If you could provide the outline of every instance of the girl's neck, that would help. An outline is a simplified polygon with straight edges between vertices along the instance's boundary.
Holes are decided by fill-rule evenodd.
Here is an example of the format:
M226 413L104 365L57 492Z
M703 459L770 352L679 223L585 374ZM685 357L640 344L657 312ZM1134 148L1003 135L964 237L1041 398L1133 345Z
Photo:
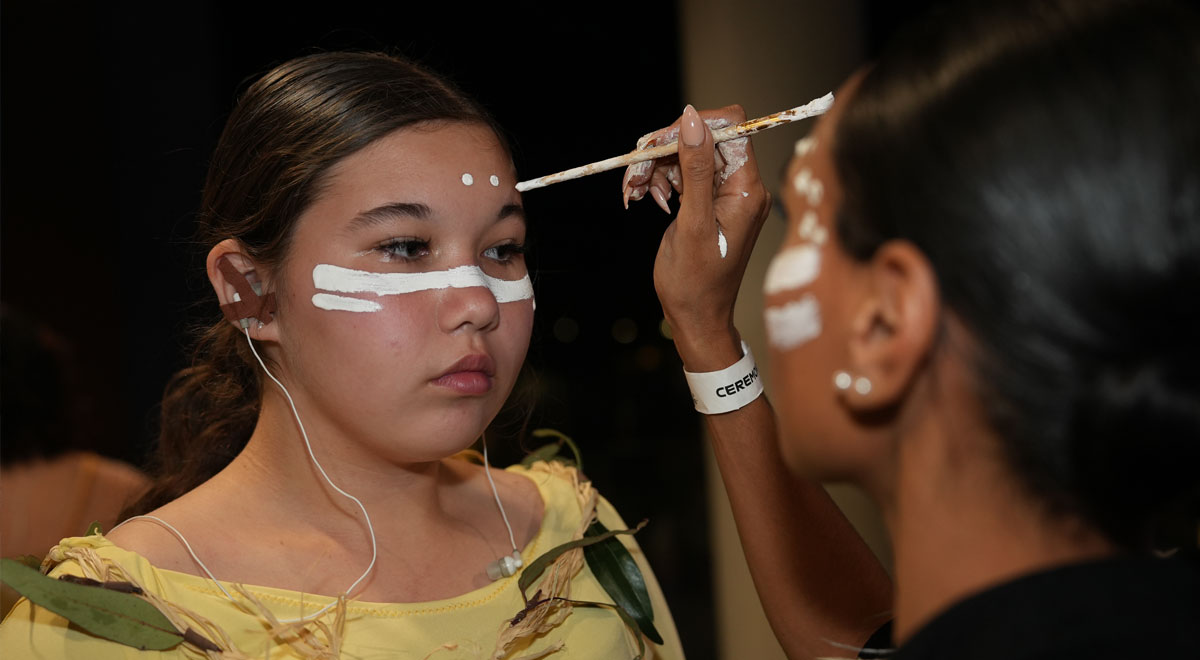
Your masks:
M254 496L265 506L278 509L281 514L297 512L308 518L332 519L326 515L316 516L315 512L347 512L346 521L359 528L362 524L358 506L331 486L329 482L360 500L368 512L387 511L387 518L405 520L408 524L438 516L442 510L442 491L455 479L440 461L393 463L369 452L314 415L302 415L311 446L312 457L287 401L276 392L269 392L265 397L256 428L244 449L218 477L237 487L255 491Z

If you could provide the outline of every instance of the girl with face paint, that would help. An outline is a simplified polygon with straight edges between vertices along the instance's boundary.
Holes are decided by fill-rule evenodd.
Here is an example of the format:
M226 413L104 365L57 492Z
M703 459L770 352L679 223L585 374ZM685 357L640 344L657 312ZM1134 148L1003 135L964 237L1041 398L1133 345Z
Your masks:
M454 457L477 441L512 390L528 347L535 304L524 256L526 222L509 149L485 111L445 81L407 62L381 54L327 53L286 62L252 85L238 102L212 160L200 216L208 252L207 269L216 299L230 314L203 334L193 366L177 374L164 397L158 482L127 514L144 514L107 535L68 539L54 549L55 572L134 582L157 596L227 657L564 657L605 659L635 656L638 646L620 617L602 607L571 607L565 600L613 602L576 550L562 555L526 600L517 584L521 564L581 535L593 517L613 531L629 527L574 469L540 463L529 469L492 470ZM22 603L2 630L3 649L36 657L131 657L139 652L76 630L50 611ZM646 641L648 658L683 658L669 610L635 541L622 537L646 579L661 643ZM172 658L216 651L189 641L166 653Z
M1200 495L1200 318L1192 302L1200 296L1200 17L1171 4L1062 1L959 6L915 27L837 91L835 106L797 147L781 188L789 229L764 281L766 322L779 422L779 443L732 443L721 431L766 411L765 401L708 421L757 587L776 632L792 657L836 654L837 628L798 630L825 582L805 556L842 550L823 522L779 493L806 491L799 478L854 482L882 509L894 551L895 596L891 608L895 658L1192 657L1200 640L1200 571L1196 559ZM888 588L872 580L843 583L849 598L878 599ZM656 172L648 184L662 197L672 179ZM668 291L663 305L686 314L686 302ZM737 359L732 344L713 369ZM795 477L780 477L774 462L786 463ZM693 180L683 179L685 208Z

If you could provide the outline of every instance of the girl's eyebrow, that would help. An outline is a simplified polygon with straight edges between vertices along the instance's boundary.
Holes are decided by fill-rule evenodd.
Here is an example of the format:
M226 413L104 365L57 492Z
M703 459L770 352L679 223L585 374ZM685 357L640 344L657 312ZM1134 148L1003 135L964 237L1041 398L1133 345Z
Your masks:
M519 204L507 204L501 208L497 216L497 221L503 220L511 217L515 217L523 222L526 222L526 216L523 207Z
M360 229L390 222L399 219L409 219L430 220L433 216L432 210L427 204L410 202L392 202L359 213L352 219L347 227L347 232L354 232ZM519 204L507 204L501 207L496 217L496 222L512 217L526 223L526 218L523 206Z
M421 203L399 202L393 202L358 213L350 222L346 230L351 232L364 228L401 218L428 219L433 215L429 206Z

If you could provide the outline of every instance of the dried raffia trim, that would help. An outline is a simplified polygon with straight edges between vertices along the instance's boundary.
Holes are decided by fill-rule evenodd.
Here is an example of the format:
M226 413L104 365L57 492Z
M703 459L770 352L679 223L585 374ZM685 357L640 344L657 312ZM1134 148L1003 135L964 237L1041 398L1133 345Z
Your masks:
M340 596L333 610L334 618L332 626L320 619L306 620L283 623L256 597L241 585L234 585L235 591L244 598L253 608L252 613L268 622L270 626L268 632L271 637L288 645L299 657L311 660L340 660L341 650L347 610L345 596Z
M173 604L144 589L120 564L100 557L92 547L65 547L60 545L53 547L43 563L43 570L47 572L57 564L69 560L74 561L84 575L82 579L105 583L125 583L138 592L132 594L150 603L178 629L182 631L183 644L202 655L215 659L228 660L251 660L249 656L238 650L230 637L218 626L206 618L190 610Z
M496 645L489 659L500 660L521 648L525 648L536 638L549 632L561 624L571 612L572 606L569 600L571 580L583 569L584 557L581 549L575 548L560 555L545 571L537 592L522 611L501 625ZM581 480L577 469L555 461L538 461L528 468L530 472L542 472L567 481L571 484L581 511L581 522L570 540L579 540L595 518L598 494L589 481ZM514 660L531 660L543 658L563 648L564 644L560 641L537 653Z

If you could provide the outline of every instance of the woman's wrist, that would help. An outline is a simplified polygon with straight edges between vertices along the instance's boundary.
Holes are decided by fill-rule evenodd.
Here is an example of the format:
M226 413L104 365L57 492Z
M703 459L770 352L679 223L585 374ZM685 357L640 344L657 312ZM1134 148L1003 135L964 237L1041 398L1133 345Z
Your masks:
M743 357L740 334L730 325L723 329L697 333L689 333L673 332L674 344L687 372L709 372L724 369L735 363Z

